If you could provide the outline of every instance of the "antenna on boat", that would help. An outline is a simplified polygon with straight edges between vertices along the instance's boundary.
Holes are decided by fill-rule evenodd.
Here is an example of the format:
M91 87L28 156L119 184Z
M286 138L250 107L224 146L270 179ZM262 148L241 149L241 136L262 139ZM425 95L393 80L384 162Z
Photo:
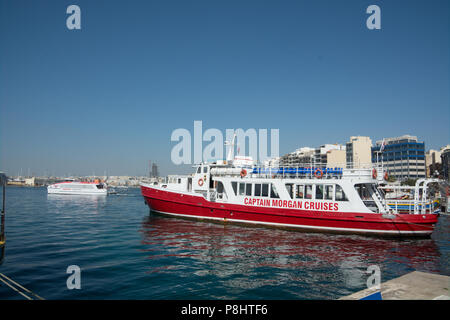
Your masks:
M228 163L228 161L232 161L233 159L234 150L235 142L234 142L236 137L236 133L234 133L232 138L231 141L225 141L225 145L230 146L226 159Z
M385 138L383 138L380 148L378 151L375 151L377 157L376 161L377 165L378 168L379 164L379 155L383 153L386 143ZM384 172L383 161L383 157L381 157L381 171Z

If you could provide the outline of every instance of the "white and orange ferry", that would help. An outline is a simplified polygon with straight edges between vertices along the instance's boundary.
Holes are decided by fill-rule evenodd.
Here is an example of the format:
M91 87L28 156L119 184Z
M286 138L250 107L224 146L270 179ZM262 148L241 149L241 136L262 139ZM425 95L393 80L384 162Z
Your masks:
M413 210L408 213L400 212L390 206L384 197L384 193L378 186L385 176L381 167L359 169L329 168L320 166L288 167L266 167L254 166L240 158L232 161L219 161L197 165L194 174L185 176L171 176L167 184L141 184L141 191L146 203L152 212L172 216L226 222L251 224L319 232L349 233L392 236L430 236L438 219L438 214L421 202L426 200L426 184L417 187L418 196Z

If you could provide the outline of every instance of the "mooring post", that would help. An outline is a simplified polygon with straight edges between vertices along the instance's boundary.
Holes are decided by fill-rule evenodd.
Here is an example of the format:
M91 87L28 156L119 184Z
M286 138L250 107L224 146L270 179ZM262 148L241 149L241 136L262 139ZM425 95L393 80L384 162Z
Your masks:
M0 264L2 264L4 258L5 250L5 244L6 240L5 233L5 214L6 186L7 179L5 174L1 172L0 173L0 185L2 188L2 205L0 213Z
M4 173L0 173L0 185L2 188L2 208L0 214L1 219L0 220L0 246L3 246L5 242L5 237L4 233L5 229L5 211L6 187L6 177Z

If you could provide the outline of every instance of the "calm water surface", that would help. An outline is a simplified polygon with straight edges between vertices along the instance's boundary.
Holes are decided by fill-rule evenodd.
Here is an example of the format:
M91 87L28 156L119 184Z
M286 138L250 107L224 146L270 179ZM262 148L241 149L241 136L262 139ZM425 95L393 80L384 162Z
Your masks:
M367 277L366 271L368 266L375 264L381 268L382 282L415 270L450 275L450 216L442 216L431 239L411 240L398 240L339 235L304 233L272 229L217 224L162 217L151 215L138 189L129 189L122 194L103 197L48 195L45 188L29 188L7 187L6 244L5 255L0 271L46 299L335 299L365 288ZM81 267L81 290L69 290L65 284L69 275L65 272L70 264ZM0 284L0 299L22 299L20 295Z

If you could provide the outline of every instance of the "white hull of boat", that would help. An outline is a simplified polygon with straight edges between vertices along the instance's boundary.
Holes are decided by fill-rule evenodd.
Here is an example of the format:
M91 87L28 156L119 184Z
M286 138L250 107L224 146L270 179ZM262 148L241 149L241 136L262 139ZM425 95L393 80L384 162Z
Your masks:
M47 187L48 194L57 194L78 195L107 195L108 192L106 184L99 183L83 182L61 182L63 183L58 183L51 185Z
M62 190L48 189L48 194L59 194L78 195L107 195L107 190L97 190L99 191L93 190Z

